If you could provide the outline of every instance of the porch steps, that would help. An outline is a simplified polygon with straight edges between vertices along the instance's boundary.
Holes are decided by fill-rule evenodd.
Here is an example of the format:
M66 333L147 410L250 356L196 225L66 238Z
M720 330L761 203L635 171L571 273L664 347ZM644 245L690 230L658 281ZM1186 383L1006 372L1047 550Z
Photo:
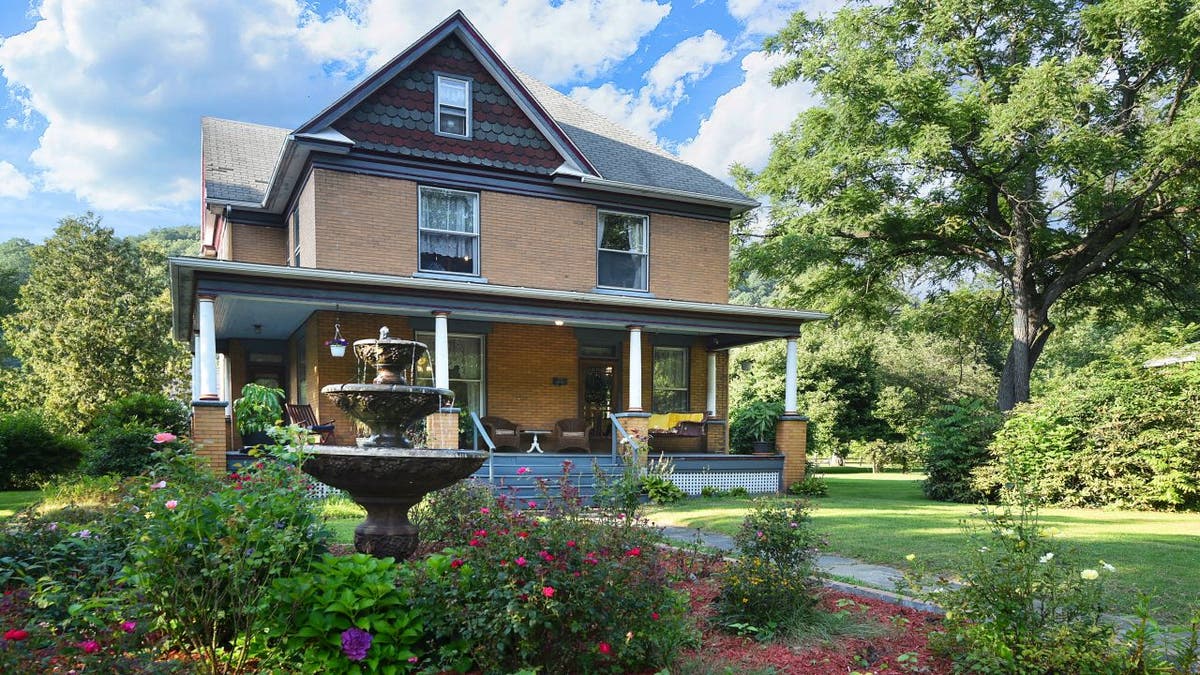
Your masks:
M551 497L558 497L564 461L570 461L572 465L569 471L569 482L579 490L581 498L586 502L590 502L596 491L596 469L608 474L620 470L620 465L612 463L610 455L554 454L497 453L492 457L491 482L501 492L523 502L542 500L544 496L538 485L538 479L544 480ZM477 480L489 482L489 468L486 462L473 476Z

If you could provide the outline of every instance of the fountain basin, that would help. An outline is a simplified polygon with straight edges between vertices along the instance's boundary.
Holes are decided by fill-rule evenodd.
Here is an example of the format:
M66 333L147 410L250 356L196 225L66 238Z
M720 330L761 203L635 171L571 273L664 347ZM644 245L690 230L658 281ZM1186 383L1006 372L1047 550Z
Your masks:
M474 473L488 457L484 451L437 449L377 448L348 446L316 446L301 468L325 484L344 490L367 511L367 519L355 529L355 548L360 552L379 557L393 557L400 560L410 557L418 545L418 527L409 521L408 512L425 494L448 486Z
M332 399L340 409L370 429L370 435L356 439L359 446L365 448L407 448L411 445L404 437L404 431L419 421L436 412L454 398L452 390L432 387L397 384L367 384L349 383L328 385L322 388L322 393Z

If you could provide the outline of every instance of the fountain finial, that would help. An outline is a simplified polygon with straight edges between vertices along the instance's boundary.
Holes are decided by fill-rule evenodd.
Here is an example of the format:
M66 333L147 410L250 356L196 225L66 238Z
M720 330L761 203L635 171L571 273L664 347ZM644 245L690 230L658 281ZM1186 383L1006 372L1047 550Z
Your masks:
M384 340L389 339L389 328L386 326L381 326L379 333L379 339Z

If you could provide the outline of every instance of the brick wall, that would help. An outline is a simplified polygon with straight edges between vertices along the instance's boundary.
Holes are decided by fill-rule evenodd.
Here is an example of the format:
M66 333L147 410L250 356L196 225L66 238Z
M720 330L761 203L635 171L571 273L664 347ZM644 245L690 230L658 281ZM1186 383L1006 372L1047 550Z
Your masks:
M578 346L573 329L565 326L542 326L495 323L487 340L488 414L504 417L524 426L551 429L556 420L577 417L579 413L579 383ZM553 377L567 378L566 386L553 386ZM453 317L449 327L453 331Z
M230 233L229 246L230 259L235 261L278 265L286 263L286 241L287 233L286 228L257 226L238 224L230 224L226 230Z
M418 183L404 180L319 169L313 170L297 202L301 220L301 265L317 268L404 275L416 272L418 259ZM596 206L485 191L480 194L480 273L494 284L590 292L596 285ZM650 291L660 298L715 302L728 301L728 225L659 214L651 214L650 257ZM284 233L284 260L291 249L290 234Z

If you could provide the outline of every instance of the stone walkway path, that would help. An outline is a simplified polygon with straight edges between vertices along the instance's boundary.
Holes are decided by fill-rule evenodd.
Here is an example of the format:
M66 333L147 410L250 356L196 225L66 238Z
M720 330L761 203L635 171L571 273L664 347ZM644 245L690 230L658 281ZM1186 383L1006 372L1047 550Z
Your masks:
M837 589L928 611L942 612L936 606L882 589L895 589L897 581L903 577L903 573L898 569L886 566L867 563L851 558L827 554L818 556L817 565L823 572L834 577L851 580L851 584L831 579L826 584ZM734 549L733 538L727 535L677 526L660 526L664 536L683 545L698 544L712 549L729 552Z

